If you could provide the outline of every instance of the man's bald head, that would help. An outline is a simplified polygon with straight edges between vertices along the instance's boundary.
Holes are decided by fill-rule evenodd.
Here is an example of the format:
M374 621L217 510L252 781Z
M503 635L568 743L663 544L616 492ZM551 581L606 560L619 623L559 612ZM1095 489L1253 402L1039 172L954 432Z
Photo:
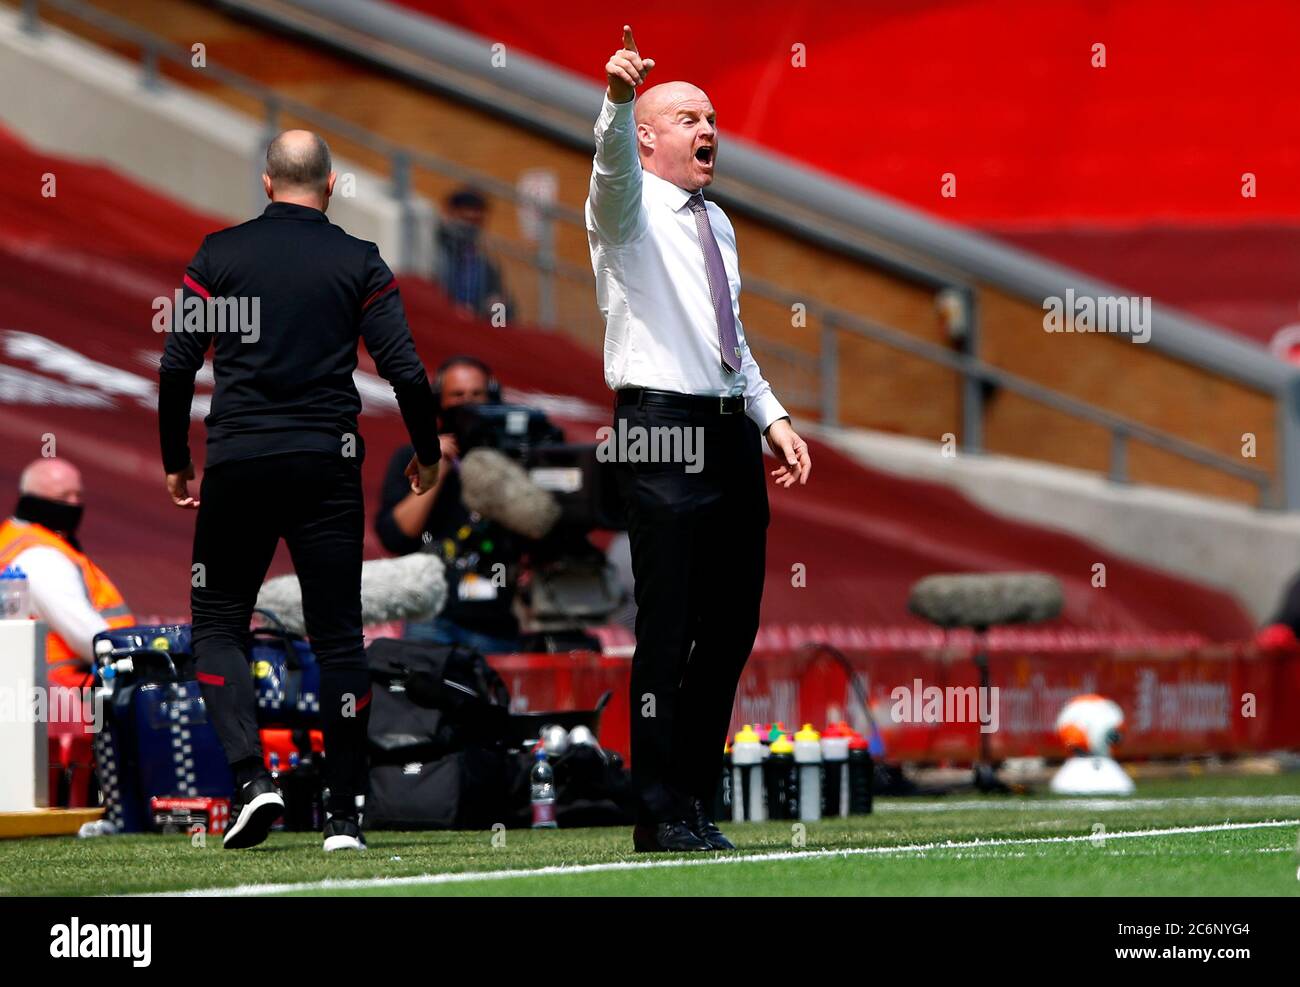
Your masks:
M274 201L292 202L324 210L332 190L335 177L333 172L331 155L327 144L318 134L305 130L287 130L276 136L268 146L263 181L267 196Z
M641 93L637 98L635 108L635 120L638 125L649 122L652 117L660 116L683 102L693 100L708 104L709 100L706 93L693 84L682 81L670 81L653 86Z
M684 189L695 191L711 183L717 148L716 114L707 94L697 86L684 81L672 81L651 87L638 96L634 111L640 157L646 170Z
M19 483L19 493L68 504L80 504L84 501L80 471L68 461L56 458L42 458L32 462L21 473Z
M275 184L319 191L323 191L332 167L330 151L325 141L317 134L304 130L289 130L283 132L271 141L267 151L266 173Z

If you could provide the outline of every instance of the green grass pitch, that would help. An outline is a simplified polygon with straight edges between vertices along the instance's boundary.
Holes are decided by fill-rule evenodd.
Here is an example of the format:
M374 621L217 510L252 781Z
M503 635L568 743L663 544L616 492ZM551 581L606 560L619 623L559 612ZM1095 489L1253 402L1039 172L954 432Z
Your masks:
M674 856L632 854L627 829L479 832L372 832L366 854L324 855L314 834L275 833L264 846L248 851L222 851L218 837L197 848L186 835L0 840L0 895L81 895L233 889L284 894L525 895L1071 895L1265 896L1299 894L1300 776L1279 776L1141 782L1133 800L1084 800L963 794L937 799L882 799L871 816L809 824L804 832L780 822L723 826L739 847L737 854Z

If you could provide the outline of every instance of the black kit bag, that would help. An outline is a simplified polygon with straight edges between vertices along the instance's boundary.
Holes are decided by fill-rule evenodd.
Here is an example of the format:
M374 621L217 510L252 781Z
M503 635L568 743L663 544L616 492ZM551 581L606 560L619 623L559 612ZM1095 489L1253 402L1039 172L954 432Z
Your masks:
M515 755L499 750L489 750L474 746L427 761L411 761L404 764L374 764L370 772L370 788L366 802L366 826L372 829L451 829L484 830L496 824L512 825L518 813L516 801L521 782L526 787L527 772Z
M475 744L487 747L500 746L507 738L509 695L503 681L478 652L464 647L393 639L379 639L367 649L373 688L369 732L373 760L390 763L410 761L409 755L419 753L425 760Z
M629 776L617 752L604 751L588 744L569 748L558 760L555 766L557 793L557 822L563 828L624 825L632 822L635 809L635 801Z
M478 829L509 820L511 796L518 790L518 759L506 751L509 696L503 681L478 652L467 648L382 638L368 648L373 687L369 731L371 761L370 788L366 803L366 826L376 829Z

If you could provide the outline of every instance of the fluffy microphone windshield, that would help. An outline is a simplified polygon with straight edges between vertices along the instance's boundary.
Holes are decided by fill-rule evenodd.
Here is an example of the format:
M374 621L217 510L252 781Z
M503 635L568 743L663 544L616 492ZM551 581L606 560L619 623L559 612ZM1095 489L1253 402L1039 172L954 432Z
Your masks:
M421 620L429 618L442 609L447 593L443 562L430 554L417 553L397 558L369 560L363 563L361 573L361 603L363 625L402 620ZM300 582L295 574L272 578L264 583L258 595L256 607L273 612L290 631L299 634L306 634Z
M497 450L479 447L469 452L460 462L461 499L467 509L531 539L540 539L550 532L560 517L562 510L552 494L533 483L521 466Z
M1017 623L1029 623L1050 620L1059 615L1063 604L1062 587L1055 577L1041 573L1004 573L1000 574L941 574L923 578L912 587L908 605L911 612L939 626L980 628Z

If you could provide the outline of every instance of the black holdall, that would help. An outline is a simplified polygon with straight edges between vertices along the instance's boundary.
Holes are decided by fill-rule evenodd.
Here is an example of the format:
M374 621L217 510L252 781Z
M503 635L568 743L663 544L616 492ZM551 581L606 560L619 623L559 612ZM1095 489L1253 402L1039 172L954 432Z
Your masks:
M529 775L533 762L531 751L543 726L553 724L569 729L582 725L597 734L600 716L612 693L603 696L595 709L509 714L509 695L503 681L476 650L414 641L381 639L368 648L373 686L369 730L371 765L365 824L371 829L486 829L498 824L513 827L529 825ZM554 759L558 818L562 826L611 825L630 820L628 778L619 755L582 745Z
M519 789L516 758L507 752L509 695L502 679L475 650L416 641L380 639L367 648L373 686L369 730L371 760L370 789L366 803L366 826L375 829L416 829L485 828L508 821L510 802Z
M379 639L367 648L373 691L369 730L373 757L390 761L417 752L427 757L458 750L471 743L490 747L506 742L509 695L503 681L477 651L458 646L447 646L418 641Z
M526 790L527 775L514 756L506 752L471 747L427 761L416 760L400 764L373 764L370 773L370 787L366 803L366 824L368 828L413 830L434 829L485 830L497 824L507 826L516 825L518 793Z

